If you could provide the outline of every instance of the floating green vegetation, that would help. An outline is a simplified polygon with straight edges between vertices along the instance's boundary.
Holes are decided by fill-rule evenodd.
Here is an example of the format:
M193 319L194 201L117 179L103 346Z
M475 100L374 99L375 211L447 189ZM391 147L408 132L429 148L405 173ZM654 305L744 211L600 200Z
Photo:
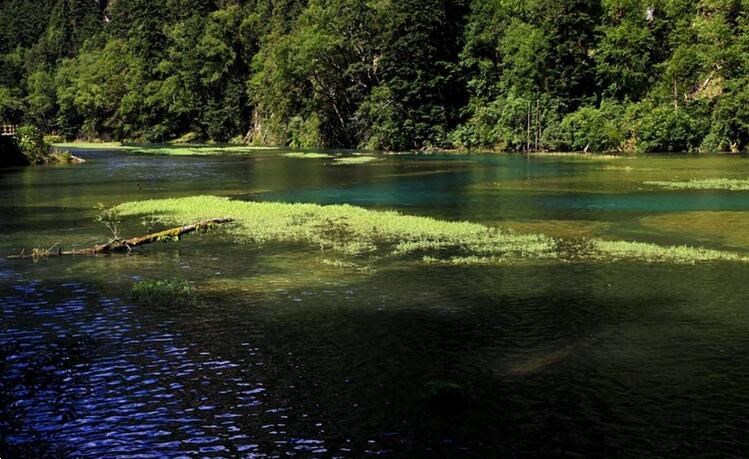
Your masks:
M217 217L232 217L236 223L226 230L239 241L260 243L271 242L302 243L315 246L321 250L356 256L371 254L413 257L430 262L445 262L455 264L499 264L521 259L544 260L631 260L636 261L686 263L713 261L734 261L749 262L749 258L730 252L684 247L667 247L645 243L588 239L557 239L540 234L521 234L475 223L443 221L425 217L409 216L391 211L374 211L348 205L330 205L246 202L211 196L199 196L187 198L143 201L123 204L117 207L123 216L147 216L166 224L182 224Z
M532 152L527 155L533 157L542 157L563 158L576 159L599 160L614 160L632 158L632 156L617 155L611 154L586 153L580 152Z
M132 288L130 294L133 301L137 303L149 306L192 305L196 304L196 295L194 287L188 282L184 280L175 279L171 280L149 280L136 283Z
M127 203L117 207L124 216L150 216L167 224L198 221L208 216L225 215L235 219L235 224L227 230L240 240L260 243L275 241L313 244L323 250L330 250L351 255L358 255L380 251L400 255L412 254L421 256L431 253L451 251L467 255L488 256L554 258L554 240L545 236L524 235L467 222L448 222L425 217L408 216L390 211L373 211L347 205L322 206L311 204L244 202L209 196L200 196L188 198L144 201Z
M620 260L639 260L651 262L691 263L716 261L749 262L749 257L744 256L731 252L684 246L660 246L656 244L637 242L621 241L589 240L591 248L589 255L593 258L605 259L613 261Z
M378 161L379 160L377 157L364 155L362 156L340 157L335 159L334 162L335 165L352 165L365 164Z
M265 150L273 150L277 148L273 147L262 147L246 145L214 145L169 144L165 145L127 145L122 148L131 153L156 155L179 156L198 156L213 155L236 154L247 154Z
M474 266L481 265L497 265L507 261L501 258L493 257L465 256L460 256L445 258L437 258L430 256L424 256L422 260L424 263L431 264L453 265L457 266L466 265Z
M716 179L694 179L686 181L652 181L644 182L645 185L677 190L718 190L741 191L749 191L749 179L733 179L720 178Z
M328 154L320 153L291 152L282 155L289 158L306 159L326 159L334 157Z

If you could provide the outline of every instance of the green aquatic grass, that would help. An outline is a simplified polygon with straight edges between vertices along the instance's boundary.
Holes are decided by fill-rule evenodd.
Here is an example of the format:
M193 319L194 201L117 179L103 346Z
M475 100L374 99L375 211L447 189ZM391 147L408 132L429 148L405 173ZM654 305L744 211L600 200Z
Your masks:
M718 261L748 262L749 258L732 252L689 247L665 246L640 242L553 238L542 234L523 234L470 222L453 222L424 217L403 215L393 211L374 211L348 205L331 205L272 203L236 201L216 196L197 196L188 198L153 200L124 203L116 208L123 216L142 217L146 216L164 224L184 224L209 218L228 217L235 219L235 223L225 229L238 241L257 243L279 242L308 244L324 251L330 251L351 256L388 256L411 257L429 262L443 262L455 264L498 264L520 259L573 261L578 260L609 261L628 260L650 262L690 263Z
M196 295L194 287L188 282L184 280L174 279L169 280L150 280L138 282L134 284L131 290L130 295L133 301L137 303L149 306L192 305L196 303Z
M340 157L335 159L334 162L335 165L352 165L365 164L378 161L379 159L378 157L364 155L362 156Z
M469 222L448 222L425 217L409 216L390 211L373 211L347 205L322 206L310 204L243 202L208 196L145 201L122 204L117 209L125 216L150 216L166 224L179 224L219 216L231 216L237 222L227 230L239 240L260 243L275 241L312 244L323 250L330 250L351 255L358 255L377 252L398 255L420 255L450 251L467 255L550 258L554 257L554 240L546 236L518 234Z
M638 242L622 241L590 240L592 250L589 257L614 261L619 260L640 260L650 262L692 263L720 261L739 262L749 262L749 257L744 256L731 252L684 246L660 246L656 244Z
M676 190L717 190L740 191L749 191L749 179L736 179L719 178L715 179L694 179L686 181L650 181L644 182L645 185Z
M292 152L282 155L289 158L304 159L324 159L333 158L332 155L321 153L317 153Z

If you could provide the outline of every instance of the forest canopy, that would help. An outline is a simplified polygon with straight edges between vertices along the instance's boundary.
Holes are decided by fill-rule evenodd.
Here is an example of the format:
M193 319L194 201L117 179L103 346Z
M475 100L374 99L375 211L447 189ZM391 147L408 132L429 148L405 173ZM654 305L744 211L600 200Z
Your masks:
M675 151L747 151L749 147L749 0L123 0L2 0L0 12L0 122L33 124L45 132L68 138L161 142L179 139L299 146L343 147L394 150L433 148L490 148L515 151L558 150L664 152Z

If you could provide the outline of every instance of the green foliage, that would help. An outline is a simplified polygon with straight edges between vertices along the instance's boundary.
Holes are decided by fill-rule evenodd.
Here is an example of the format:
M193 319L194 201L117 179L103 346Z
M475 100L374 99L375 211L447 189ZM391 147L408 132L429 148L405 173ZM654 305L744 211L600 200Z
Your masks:
M184 280L175 279L169 280L150 280L137 282L131 289L130 294L132 300L137 303L147 306L159 307L176 305L183 306L189 306L197 304L197 297L195 289L190 283Z
M437 147L447 144L449 130L455 126L460 108L465 102L464 82L458 66L465 3L460 1L418 0L404 0L396 2L385 2L381 10L383 24L381 36L381 54L377 61L377 74L380 83L360 113L372 131L361 143L371 148L397 150Z
M658 48L654 30L645 13L652 5L641 0L607 0L603 2L604 12L602 23L598 30L601 35L597 44L593 50L598 81L606 96L622 99L636 100L644 96L652 84L653 66L657 58Z
M360 147L389 150L489 147L517 151L571 150L708 151L746 151L749 147L749 73L749 8L745 0L530 0L320 0L236 1L136 0L109 2L57 0L6 0L0 6L0 122L27 123L67 138L164 143L192 132L194 141L248 140L255 144L303 147Z
M22 118L22 115L25 108L24 103L19 90L0 86L0 121L11 122L16 122Z
M622 127L623 117L623 108L615 102L603 102L600 108L588 107L582 107L564 118L560 127L560 136L563 143L567 148L577 151L610 151L619 149L625 139Z
M709 135L703 141L703 150L712 151L724 151L739 152L749 150L749 78L745 77L729 82L726 86L726 92L720 96L713 114Z
M637 130L637 149L642 152L682 152L693 151L697 149L704 134L704 129L699 120L686 110L678 110L668 106L660 106L651 110L640 118Z
M52 134L50 135L45 135L43 138L44 142L50 144L59 144L63 143L64 139L64 138L58 135Z
M308 119L304 119L298 116L292 117L289 122L288 131L288 145L294 148L308 148L317 146L321 144L320 135L321 122L314 112Z
M18 144L22 152L28 159L31 164L41 164L47 161L51 152L51 146L45 142L41 131L37 127L26 125L18 128L16 136Z

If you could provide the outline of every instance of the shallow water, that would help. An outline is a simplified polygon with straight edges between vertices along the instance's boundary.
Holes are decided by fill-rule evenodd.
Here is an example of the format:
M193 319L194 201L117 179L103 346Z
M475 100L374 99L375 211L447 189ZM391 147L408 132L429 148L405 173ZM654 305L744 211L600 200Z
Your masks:
M749 364L748 266L743 264L533 263L493 267L433 266L408 261L377 263L373 270L357 271L321 262L333 255L304 247L236 245L215 233L148 247L133 256L0 261L0 347L8 361L0 381L25 403L14 407L17 423L6 427L6 442L19 446L44 439L44 449L73 457L360 457L367 454L395 457L529 457L550 456L673 457L694 456L743 457L747 449ZM110 205L137 199L213 194L251 200L350 204L454 220L466 220L565 237L592 237L694 245L748 253L749 192L655 190L642 184L647 180L749 177L749 159L741 157L687 157L596 160L507 156L399 156L364 165L333 166L331 160L287 158L270 151L244 156L198 157L145 156L87 150L84 165L30 168L0 172L0 255L37 247L89 245L107 236L93 221L95 203ZM128 291L137 280L174 277L192 280L202 295L198 306L146 307L129 302ZM459 385L460 400L449 411L429 395L433 385ZM17 377L31 369L44 376L45 385L31 392ZM141 221L125 221L126 234L144 233Z

